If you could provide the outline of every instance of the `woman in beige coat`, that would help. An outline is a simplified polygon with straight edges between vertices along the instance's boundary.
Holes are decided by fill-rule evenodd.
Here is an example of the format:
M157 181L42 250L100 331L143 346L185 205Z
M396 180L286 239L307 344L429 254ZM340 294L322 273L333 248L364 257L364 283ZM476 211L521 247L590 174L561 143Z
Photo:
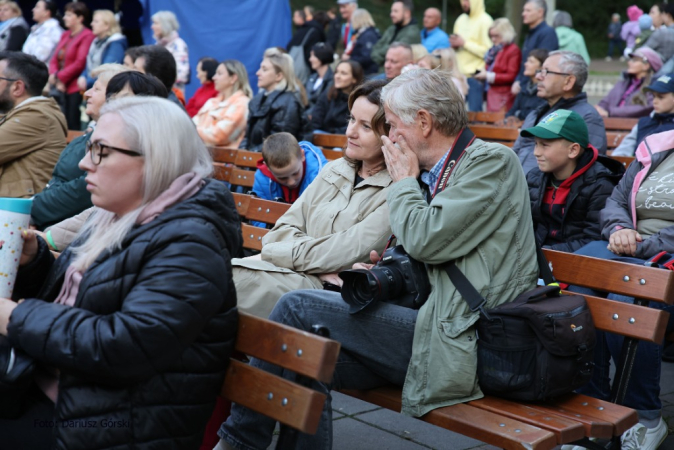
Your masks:
M383 247L391 233L388 207L386 203L386 192L391 180L385 165L380 137L389 133L380 103L380 91L387 81L370 81L356 88L349 97L350 117L346 134L348 141L344 157L327 165L303 194L277 222L275 226L263 239L262 253L254 257L232 260L234 281L236 286L239 310L266 318L283 293L299 289L322 289L325 283L337 284L337 272L351 268L355 262L369 262L370 250Z

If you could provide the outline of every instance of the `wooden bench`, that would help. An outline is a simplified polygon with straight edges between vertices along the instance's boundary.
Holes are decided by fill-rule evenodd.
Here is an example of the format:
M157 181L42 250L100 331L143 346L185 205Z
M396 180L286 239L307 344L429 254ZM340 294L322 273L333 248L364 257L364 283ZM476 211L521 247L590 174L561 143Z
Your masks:
M214 162L229 164L234 164L238 153L238 149L235 149L223 147L209 147L210 152Z
M246 150L238 150L234 161L234 165L240 168L246 168L256 170L258 161L262 158L261 152L254 152Z
M569 394L544 403L521 403L488 396L479 400L433 410L419 419L505 449L549 450L558 445L572 443L583 444L591 437L610 439L619 446L620 435L638 422L636 411L616 404L599 400L579 394ZM613 400L620 404L624 398L637 345L640 340L655 343L662 343L669 314L663 311L646 307L647 301L665 302L671 305L674 300L674 273L666 270L587 257L549 250L545 250L546 256L552 265L554 275L561 282L636 297L636 304L628 304L590 296L586 297L597 329L625 336L625 343L613 387ZM401 411L401 391L396 386L363 391L345 390L343 393L391 410Z
M323 148L321 150L323 154L328 161L332 161L340 158L343 157L343 151L339 150L332 150Z
M262 238L268 233L269 229L255 226L250 224L250 222L262 222L272 227L281 216L288 210L291 205L284 203L260 199L252 195L233 193L234 201L238 212L242 219L242 232L244 249L259 252L262 248Z
M606 131L620 131L629 133L633 127L638 123L638 119L634 118L622 118L610 117L606 117L603 119Z
M312 140L314 145L323 148L327 149L342 148L346 147L347 143L347 139L345 135L327 134L314 134Z
M299 383L288 380L251 366L235 359L231 359L221 391L222 396L234 402L271 418L285 425L304 433L312 434L316 432L327 395L304 386L307 380L316 380L327 383L331 381L341 345L333 340L240 312L235 348L238 352L276 365L296 373L302 377Z
M213 173L213 178L225 182L229 182L231 177L232 166L224 163L214 162L213 165L214 172Z
M468 114L468 120L470 125L475 124L484 123L492 125L505 119L505 112L477 112L469 111Z
M607 150L610 151L614 149L619 146L622 141L627 135L630 132L620 131L606 131L607 145Z
M512 147L519 136L519 130L514 128L500 127L489 125L474 125L470 124L469 129L474 133L476 137L485 141L500 143L509 147Z

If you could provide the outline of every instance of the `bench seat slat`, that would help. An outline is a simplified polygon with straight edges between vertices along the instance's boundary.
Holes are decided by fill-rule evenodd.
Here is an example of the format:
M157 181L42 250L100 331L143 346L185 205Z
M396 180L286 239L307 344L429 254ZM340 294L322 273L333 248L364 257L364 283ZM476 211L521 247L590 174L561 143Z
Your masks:
M458 404L451 406L437 409L430 412L419 419L424 421L478 440L509 450L521 449L538 450L553 449L557 444L557 439L552 432L472 406L468 404ZM346 394L388 409L399 412L401 408L401 389L393 387L385 387L364 391L348 390L342 391Z
M546 249L544 249L545 256L552 265L553 273L556 279L562 282L586 287L606 292L610 292L670 304L674 304L674 272L661 269L648 267L616 261L611 261Z
M340 346L336 341L328 339L281 324L260 319L240 311L239 316L239 327L236 344L237 351L286 368L294 372L325 382L331 382Z
M326 396L316 391L296 384L236 360L231 359L227 370L226 379L221 391L221 395L236 403L240 404L303 432L312 434L316 432ZM287 399L287 404L283 406L283 399ZM271 392L272 398L268 398Z
M586 416L595 417L602 420L607 420L614 424L613 434L617 436L622 434L638 422L638 416L636 411L630 408L580 394L571 394L548 402L547 404L556 407L560 407L570 411L575 411ZM589 437L598 437L600 436L589 435Z
M469 405L518 420L540 428L545 429L554 433L557 439L557 444L562 444L572 442L581 439L585 436L585 431L582 425L576 421L542 411L530 406L491 396L488 396L481 399L469 402Z
M669 314L665 311L633 305L592 296L585 296L586 300L591 311L595 327L599 330L615 333L653 343L662 343L664 338ZM565 291L568 295L574 293ZM613 318L617 313L617 319ZM634 322L630 323L631 318Z

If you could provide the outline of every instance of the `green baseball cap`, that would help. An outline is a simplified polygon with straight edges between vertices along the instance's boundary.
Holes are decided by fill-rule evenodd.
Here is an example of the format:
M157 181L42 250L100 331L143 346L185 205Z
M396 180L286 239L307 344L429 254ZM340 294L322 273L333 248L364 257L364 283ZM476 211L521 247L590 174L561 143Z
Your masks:
M558 139L562 138L574 143L578 143L582 148L587 148L589 144L589 136L587 126L582 117L577 113L573 111L560 109L553 112L544 117L535 127L525 129L521 131L521 136L526 137L537 137L543 139Z

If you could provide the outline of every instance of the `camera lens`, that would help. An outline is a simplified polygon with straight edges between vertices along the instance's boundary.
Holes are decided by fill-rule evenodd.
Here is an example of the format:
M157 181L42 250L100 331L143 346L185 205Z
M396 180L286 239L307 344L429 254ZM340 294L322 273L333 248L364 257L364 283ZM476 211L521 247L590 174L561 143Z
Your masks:
M340 272L339 275L344 281L341 291L341 295L344 301L350 305L350 313L354 313L360 311L373 301L378 296L379 288L378 282L368 270L357 269Z

